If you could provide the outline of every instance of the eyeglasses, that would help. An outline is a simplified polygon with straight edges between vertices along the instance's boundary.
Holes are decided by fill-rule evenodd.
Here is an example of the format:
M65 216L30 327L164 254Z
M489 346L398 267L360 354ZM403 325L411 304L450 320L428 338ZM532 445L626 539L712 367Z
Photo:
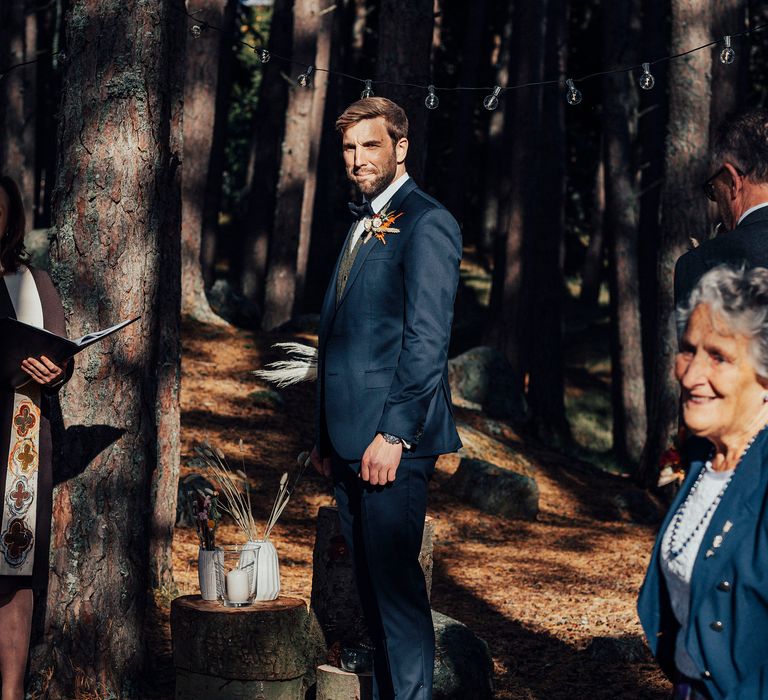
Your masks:
M702 184L702 190L709 201L716 202L715 194L714 181L727 169L723 166ZM734 169L739 176L743 177L747 174L734 167Z

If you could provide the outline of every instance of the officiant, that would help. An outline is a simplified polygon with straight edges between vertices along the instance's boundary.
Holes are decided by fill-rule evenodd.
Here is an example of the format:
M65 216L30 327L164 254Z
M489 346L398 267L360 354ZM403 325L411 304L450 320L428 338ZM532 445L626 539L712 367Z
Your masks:
M23 684L29 645L33 605L33 591L47 588L49 568L48 558L52 509L52 450L48 402L72 374L73 362L61 368L44 356L25 358L20 366L29 377L29 382L19 388L0 386L0 463L4 465L0 474L0 629L0 671L3 700L24 700ZM11 177L0 176L0 318L10 317L61 335L65 334L64 311L59 297L47 273L30 267L24 246L25 222L23 202L17 185Z

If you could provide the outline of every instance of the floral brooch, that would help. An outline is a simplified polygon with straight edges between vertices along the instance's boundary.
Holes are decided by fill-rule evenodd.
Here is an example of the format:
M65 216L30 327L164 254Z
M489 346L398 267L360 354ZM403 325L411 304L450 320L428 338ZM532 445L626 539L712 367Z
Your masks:
M392 211L386 211L386 208L373 217L364 219L364 228L366 232L364 242L366 242L373 236L380 240L382 244L386 245L385 236L389 234L395 234L400 232L400 229L391 226L399 217L403 215L403 212L396 213Z

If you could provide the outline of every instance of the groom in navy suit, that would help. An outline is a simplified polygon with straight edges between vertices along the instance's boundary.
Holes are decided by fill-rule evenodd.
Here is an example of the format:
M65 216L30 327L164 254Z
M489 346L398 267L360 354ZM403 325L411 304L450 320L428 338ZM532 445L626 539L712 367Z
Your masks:
M374 647L374 699L427 700L432 697L434 634L424 578L419 561L429 483L438 455L455 451L462 446L453 421L447 371L447 357L462 248L459 225L446 209L418 188L406 171L408 121L403 109L389 100L373 96L351 104L337 120L347 175L363 196L362 204L349 204L354 217L323 302L319 329L316 445L311 454L314 466L333 480L343 532L355 564L358 589Z

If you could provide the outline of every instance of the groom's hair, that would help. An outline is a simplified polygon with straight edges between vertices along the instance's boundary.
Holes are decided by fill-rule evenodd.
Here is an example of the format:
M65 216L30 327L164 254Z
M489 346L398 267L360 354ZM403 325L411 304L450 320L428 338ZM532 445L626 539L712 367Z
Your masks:
M387 130L394 146L400 139L408 137L408 120L404 110L394 102L386 98L380 97L367 97L359 100L348 106L336 121L335 126L337 131L342 134L350 127L365 119L384 118Z
M768 183L768 111L764 108L756 108L727 118L716 131L713 146L713 156L720 164L724 160L735 161L734 164L755 183Z

